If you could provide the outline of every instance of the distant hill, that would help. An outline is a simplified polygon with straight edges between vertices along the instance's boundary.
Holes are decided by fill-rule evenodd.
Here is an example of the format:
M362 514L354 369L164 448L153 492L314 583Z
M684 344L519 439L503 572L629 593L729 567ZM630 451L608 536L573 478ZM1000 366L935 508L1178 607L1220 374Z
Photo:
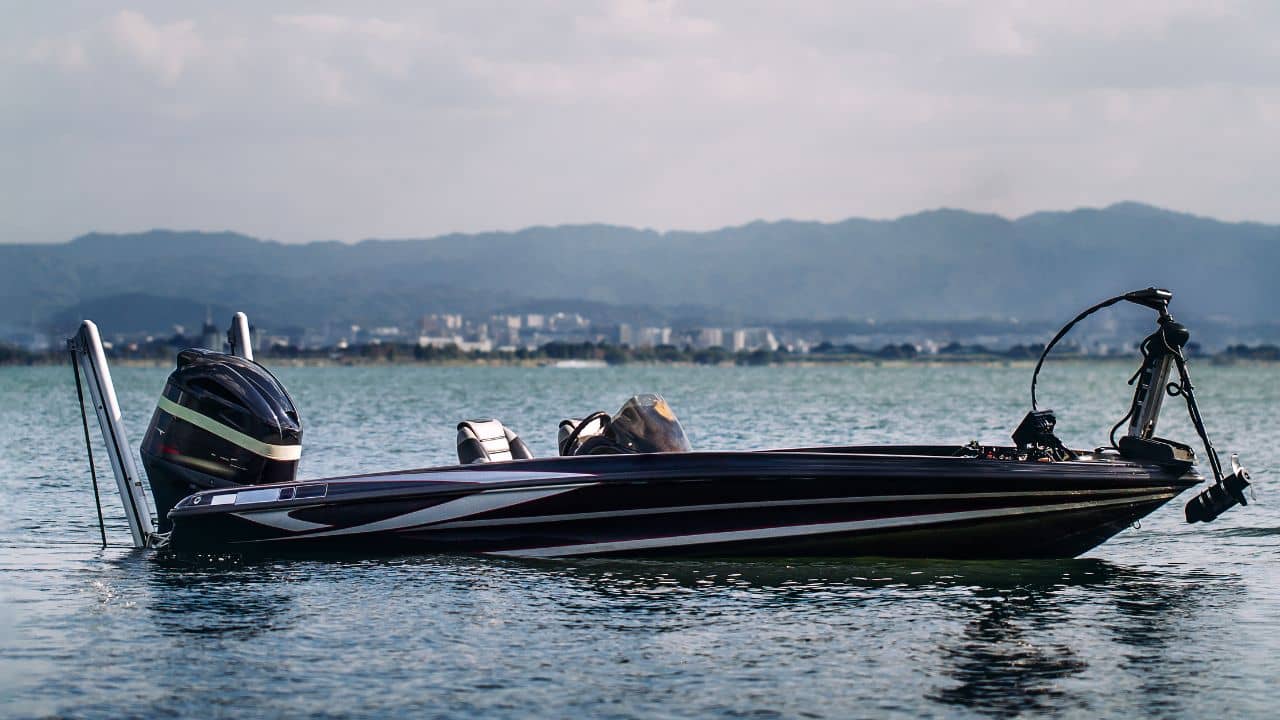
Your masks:
M339 243L282 244L231 233L156 231L124 235L89 234L62 245L0 245L0 326L27 327L34 321L59 327L108 307L114 315L128 312L129 301L162 305L148 313L146 322L192 322L191 307L243 308L265 326L316 326L325 322L408 323L430 311L475 312L587 302L660 317L705 315L743 322L833 318L954 319L1013 316L1031 320L1056 319L1110 293L1155 284L1176 290L1175 307L1247 322L1272 321L1280 310L1280 226L1224 222L1123 202L1106 208L1038 213L1014 220L956 210L936 210L885 221L853 219L835 223L762 222L707 232L660 232L602 225L536 227L514 232Z

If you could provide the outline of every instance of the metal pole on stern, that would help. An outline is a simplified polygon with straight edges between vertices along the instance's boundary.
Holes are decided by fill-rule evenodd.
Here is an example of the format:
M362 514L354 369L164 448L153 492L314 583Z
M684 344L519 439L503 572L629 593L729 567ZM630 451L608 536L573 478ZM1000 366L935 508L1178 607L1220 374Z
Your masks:
M121 418L121 413L98 329L92 321L84 320L71 343L74 358L86 381L121 497L135 548L146 548L155 530L149 505L145 495L141 475L135 463Z

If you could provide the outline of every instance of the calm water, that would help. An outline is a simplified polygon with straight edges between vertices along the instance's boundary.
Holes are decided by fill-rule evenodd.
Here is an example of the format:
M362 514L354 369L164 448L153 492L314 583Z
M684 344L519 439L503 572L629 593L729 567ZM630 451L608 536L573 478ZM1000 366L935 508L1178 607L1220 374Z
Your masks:
M1221 449L1240 451L1256 479L1257 501L1205 528L1180 521L1185 496L1081 559L1056 563L850 560L521 562L460 556L429 556L361 562L299 562L199 569L165 567L132 550L95 548L96 524L70 368L0 370L0 716L160 716L657 717L1274 716L1280 695L1280 515L1268 485L1279 467L1280 369L1194 367L1209 428ZM615 369L405 368L282 369L306 424L302 477L451 462L456 419L494 415L518 429L537 453L552 453L557 420L597 409L614 410L631 392L661 391L679 413L696 448L751 448L814 443L1003 440L1025 411L1029 371L1018 368L620 368ZM1128 404L1127 365L1050 365L1042 388L1069 445L1097 446ZM132 440L140 441L166 370L116 369L116 379ZM105 496L113 543L128 541L114 490ZM1190 441L1194 433L1172 404L1161 434Z

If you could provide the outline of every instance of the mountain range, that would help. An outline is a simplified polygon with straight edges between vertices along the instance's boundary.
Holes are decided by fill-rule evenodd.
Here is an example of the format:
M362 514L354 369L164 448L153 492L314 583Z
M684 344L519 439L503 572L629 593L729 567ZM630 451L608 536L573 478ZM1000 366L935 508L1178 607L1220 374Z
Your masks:
M133 234L88 234L62 244L0 244L0 328L69 331L80 317L92 317L120 332L167 330L173 323L196 323L208 308L219 317L240 308L265 327L318 327L325 323L412 324L427 311L479 315L492 312L587 309L583 315L639 322L666 322L681 318L727 323L856 318L939 320L986 318L1058 319L1097 300L1128 289L1156 285L1176 290L1175 307L1243 323L1272 322L1280 308L1280 225L1224 222L1133 203L1121 203L1104 208L1038 213L1015 219L956 210L933 210L890 220L851 219L832 223L789 221L759 222L707 232L657 231L605 225L576 225L418 239L283 244L234 233L157 230Z

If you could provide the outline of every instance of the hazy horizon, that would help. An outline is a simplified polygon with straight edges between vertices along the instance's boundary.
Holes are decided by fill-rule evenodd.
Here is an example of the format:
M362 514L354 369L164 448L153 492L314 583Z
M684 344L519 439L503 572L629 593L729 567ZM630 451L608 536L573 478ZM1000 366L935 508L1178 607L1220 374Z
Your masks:
M1125 199L1224 220L1280 223L1273 189L1280 184L1280 44L1280 6L1263 3L910 3L893 5L645 2L504 4L483 3L425 8L405 1L364 6L287 2L265 9L247 1L211 5L147 0L118 6L83 2L12 5L0 30L0 242L60 242L90 232L134 232L149 228L226 229L285 242L417 237L583 223L698 231L780 219L832 222L852 217L888 219L942 206L1015 217L1046 209L1106 206Z
M231 227L191 228L169 227L153 227L114 231L91 229L66 238L52 238L44 241L14 242L9 244L55 245L68 243L86 236L136 236L151 233L199 234L212 235L226 233L248 237L260 241L299 245L330 242L354 245L363 242L386 242L426 240L457 235L470 236L490 234L518 234L524 231L540 229L565 229L597 226L657 233L662 235L684 233L695 234L737 230L759 224L773 225L786 223L831 225L860 220L890 223L913 217L949 212L997 218L1006 222L1015 223L1037 215L1095 211L1100 212L1128 206L1152 210L1161 213L1228 224L1246 224L1272 226L1280 224L1250 219L1231 220L1127 200L1122 200L1103 205L1066 208L1047 208L1013 216L954 207L934 207L887 217L849 216L826 220L786 217L771 219L759 218L703 229L678 227L660 228L601 222L570 222L503 228L478 228L474 230L435 234L417 234L394 237L360 236L349 239L327 238L299 238L288 240L259 236Z

